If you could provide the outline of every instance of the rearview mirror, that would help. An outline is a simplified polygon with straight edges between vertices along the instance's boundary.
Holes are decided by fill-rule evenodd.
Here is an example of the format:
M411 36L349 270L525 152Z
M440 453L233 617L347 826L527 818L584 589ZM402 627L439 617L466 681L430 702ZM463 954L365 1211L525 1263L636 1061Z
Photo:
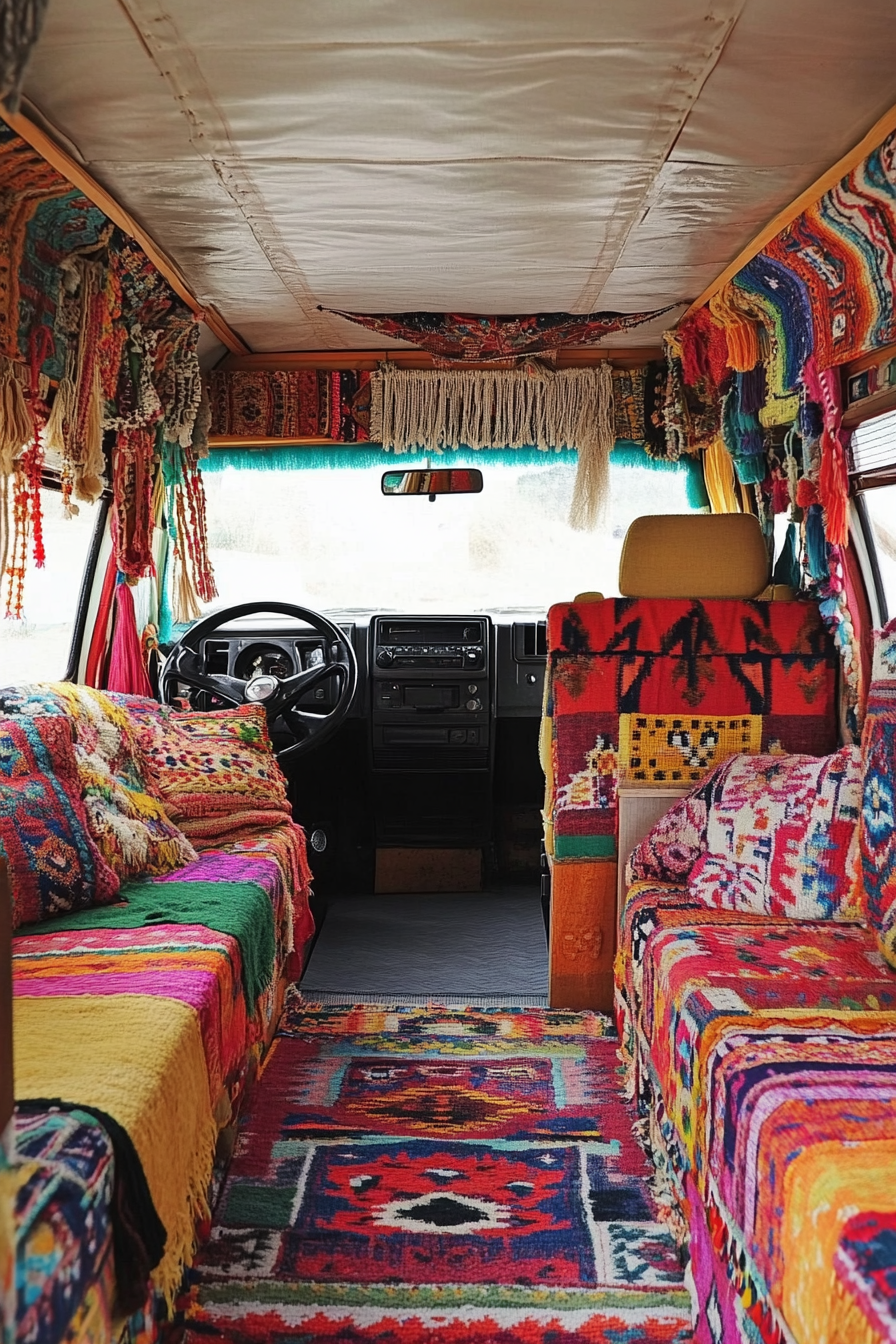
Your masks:
M381 485L383 495L406 495L427 496L431 499L440 494L480 493L483 488L482 471L474 468L427 468L422 470L402 471L391 471L383 474Z

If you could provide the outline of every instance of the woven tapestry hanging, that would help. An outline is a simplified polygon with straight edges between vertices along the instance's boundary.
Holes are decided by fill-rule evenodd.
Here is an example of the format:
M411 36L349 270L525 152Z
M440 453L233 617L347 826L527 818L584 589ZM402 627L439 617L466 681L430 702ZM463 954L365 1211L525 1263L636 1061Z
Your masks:
M655 311L631 314L596 312L584 315L561 312L514 316L488 316L469 314L414 312L369 315L319 307L384 336L418 346L441 360L476 362L524 358L568 347L594 344L608 334L630 330L669 311L672 305Z
M371 373L365 371L306 369L302 370L215 370L210 376L211 434L217 436L279 439L287 442L308 439L326 439L347 444L368 439Z

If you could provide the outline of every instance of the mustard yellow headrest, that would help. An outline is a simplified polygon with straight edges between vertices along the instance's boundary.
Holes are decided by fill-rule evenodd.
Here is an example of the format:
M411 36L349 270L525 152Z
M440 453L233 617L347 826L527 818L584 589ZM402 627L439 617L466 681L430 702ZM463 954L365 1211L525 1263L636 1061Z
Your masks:
M630 525L624 542L619 568L619 589L622 596L644 598L750 599L759 595L769 582L769 557L757 517L747 514L713 514L641 516Z

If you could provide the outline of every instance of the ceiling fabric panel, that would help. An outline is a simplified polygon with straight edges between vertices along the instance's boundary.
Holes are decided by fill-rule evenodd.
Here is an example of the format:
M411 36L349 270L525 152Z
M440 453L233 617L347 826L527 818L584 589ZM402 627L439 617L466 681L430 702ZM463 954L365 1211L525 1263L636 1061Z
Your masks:
M529 299L528 311L565 309L576 297L596 255L604 248L618 248L619 210L628 211L649 182L649 171L639 166L504 162L457 165L292 165L285 179L280 165L254 164L253 176L266 202L303 262L305 276L323 304L369 311L473 309L484 312L515 312L523 287ZM403 239L400 256L394 247L397 234ZM608 209L611 196L617 212Z
M849 4L799 0L792 4L776 0L748 0L722 57L709 79L673 151L672 158L692 162L742 164L754 166L832 164L860 140L864 132L893 104L896 87L892 74L896 60L896 28L892 0L854 0ZM810 167L788 198L794 198L815 178Z
M223 109L233 142L244 158L391 161L475 160L525 157L644 162L662 155L686 108L686 88L706 58L703 48L681 41L669 44L560 46L492 45L343 46L311 51L286 45L258 51L257 60L263 63L266 89L260 97L257 68L240 48L201 50L198 60L210 89L227 90ZM302 60L306 71L300 82L293 79L297 60Z
M318 304L360 311L639 311L695 297L774 214L852 144L892 100L896 35L889 0L695 0L616 0L596 7L577 0L458 0L412 5L405 0L345 0L299 5L293 0L222 0L53 0L24 92L97 177L173 258L202 302L212 303L255 350L371 348L370 334L316 309ZM652 324L622 335L626 345L656 343Z

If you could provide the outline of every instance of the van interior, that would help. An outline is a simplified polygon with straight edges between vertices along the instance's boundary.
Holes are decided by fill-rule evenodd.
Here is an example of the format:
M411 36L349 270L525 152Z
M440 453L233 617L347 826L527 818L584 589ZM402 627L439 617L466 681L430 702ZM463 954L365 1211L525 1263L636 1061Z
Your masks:
M896 1318L896 29L885 0L609 0L290 3L286 0L0 0L0 1008L0 1344L893 1344Z

